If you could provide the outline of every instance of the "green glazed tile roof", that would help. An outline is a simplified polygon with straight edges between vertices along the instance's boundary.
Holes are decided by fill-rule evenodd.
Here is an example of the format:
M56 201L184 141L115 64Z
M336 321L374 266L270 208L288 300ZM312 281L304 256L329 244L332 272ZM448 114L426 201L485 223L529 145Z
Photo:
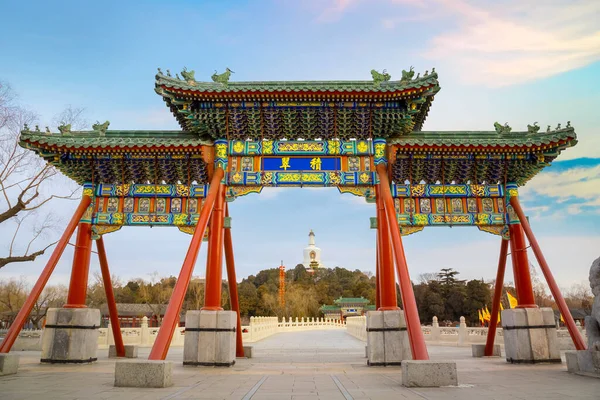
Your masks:
M225 136L238 139L249 138L256 140L260 138L277 139L282 138L312 140L317 138L330 139L335 136L347 139L366 139L371 137L373 132L384 138L401 135L414 130L421 130L434 96L440 89L437 72L419 78L391 81L305 81L201 82L193 80L183 80L160 73L156 75L155 90L163 99L184 131L194 132L207 139L217 139Z
M23 131L21 135L20 141L23 146L28 142L51 146L67 147L79 149L86 148L124 148L141 147L198 146L212 143L201 139L196 134L180 131L124 131L108 130L105 135L101 135L97 132L92 131L72 132L68 134L51 133L51 134L33 131Z
M376 83L372 80L364 81L257 81L241 82L231 81L226 84L211 82L187 81L173 77L169 77L159 73L156 77L156 84L157 88L161 86L177 89L211 93L234 93L251 91L260 92L333 92L394 92L409 89L417 89L438 84L438 73L433 73L414 80L404 81L399 80Z
M576 144L576 136L573 127L545 132L531 133L525 132L498 133L494 131L427 131L413 132L406 135L388 140L388 144L394 144L408 146L487 146L512 147L531 147L545 145L565 140L572 139L571 146Z
M335 300L334 299L334 303L338 304L351 303L360 303L367 304L371 302L369 300L362 297L358 298L342 298L342 297Z
M335 311L339 312L340 311L340 307L333 305L324 305L320 307L321 312L322 311Z
M31 131L23 131L21 135L21 144L28 142L52 146L75 148L105 148L138 147L181 146L197 146L211 144L210 140L201 140L195 133L180 131L114 131L107 131L104 136L92 131L73 132L69 134L47 133ZM576 142L576 135L573 128L567 128L548 132L540 132L533 134L526 132L513 132L506 134L499 134L494 131L429 131L413 132L398 138L389 139L388 143L407 146L495 146L512 148L517 147L531 147L545 145L566 140L570 140L569 146L573 146Z

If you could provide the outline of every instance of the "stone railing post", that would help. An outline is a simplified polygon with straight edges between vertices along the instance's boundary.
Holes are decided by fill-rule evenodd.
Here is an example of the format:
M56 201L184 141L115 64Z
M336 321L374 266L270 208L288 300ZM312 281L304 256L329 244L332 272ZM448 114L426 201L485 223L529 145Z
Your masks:
M461 316L460 319L458 343L459 346L462 345L466 344L468 341L468 333L465 318Z
M148 323L148 319L145 315L142 319L141 326L140 339L141 337L141 345L150 345L150 339Z
M180 323L177 323L176 328L173 335L171 343L176 346L179 345L183 344L183 337L181 334L181 330L179 324Z
M113 345L115 344L114 340L114 336L112 331L112 327L109 319L108 323L107 328L106 338L107 336L107 344L108 346Z
M441 332L440 331L439 324L437 316L434 316L432 319L431 338L432 341L439 341Z

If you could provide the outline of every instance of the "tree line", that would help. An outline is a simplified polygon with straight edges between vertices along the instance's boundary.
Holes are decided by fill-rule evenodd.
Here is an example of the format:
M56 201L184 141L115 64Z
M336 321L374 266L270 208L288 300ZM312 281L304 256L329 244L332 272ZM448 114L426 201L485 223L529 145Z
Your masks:
M253 316L274 316L290 318L315 317L323 316L318 309L323 305L332 305L335 299L342 297L363 297L375 306L376 284L375 277L371 272L353 271L340 267L318 269L311 275L303 265L299 265L285 272L285 305L279 303L279 268L265 269L242 280L238 284L240 312L243 319ZM443 267L439 272L420 274L418 283L412 283L422 325L429 324L436 315L441 325L455 325L463 315L468 325L479 326L478 310L487 306L491 309L494 282L481 279L465 280L458 279L459 271ZM117 303L147 304L158 318L160 323L161 306L168 304L176 282L176 276L162 277L154 272L149 279L137 278L124 282L116 276L112 277L114 295ZM23 304L31 288L24 278L14 279L0 280L0 322L7 326ZM66 303L67 287L63 285L49 285L38 300L30 316L29 325L35 328L41 328L47 308L60 307ZM576 284L562 291L569 308L591 309L593 296L589 287L584 284ZM204 279L192 278L186 294L182 312L200 309L204 304ZM87 306L93 308L98 308L105 303L105 292L101 276L98 272L92 277L87 294ZM539 306L557 308L536 274L532 270L532 279L536 301ZM222 304L225 309L231 309L228 283L222 282ZM503 288L514 295L515 289L509 284ZM503 295L503 306L508 309L508 299ZM397 286L398 306L402 307L400 294Z

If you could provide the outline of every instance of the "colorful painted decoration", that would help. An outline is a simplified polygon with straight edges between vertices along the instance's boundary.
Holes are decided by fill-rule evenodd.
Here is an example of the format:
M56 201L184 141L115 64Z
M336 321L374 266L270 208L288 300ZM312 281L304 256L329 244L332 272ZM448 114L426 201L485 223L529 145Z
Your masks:
M207 82L195 81L195 73L184 68L182 80L160 72L156 76L156 92L162 97L182 128L178 131L110 131L108 122L95 124L92 131L73 133L68 125L59 127L60 133L52 134L26 128L21 135L19 144L36 152L62 172L84 186L84 192L95 199L84 220L107 226L162 224L190 227L201 208L201 200L208 191L209 177L217 167L225 170L226 199L230 201L250 193L260 193L263 187L308 186L336 187L342 192L364 197L368 202L375 202L374 187L379 181L375 168L384 164L392 181L391 188L403 234L415 232L427 225L469 225L493 227L515 221L514 213L506 204L510 197L518 195L518 189L557 157L560 152L576 143L576 135L570 123L542 132L536 123L522 131L497 123L494 130L482 132L442 132L421 130L439 86L437 72L414 77L413 69L403 71L400 81L392 81L388 73L373 71L374 80L339 82L230 82L231 69Z

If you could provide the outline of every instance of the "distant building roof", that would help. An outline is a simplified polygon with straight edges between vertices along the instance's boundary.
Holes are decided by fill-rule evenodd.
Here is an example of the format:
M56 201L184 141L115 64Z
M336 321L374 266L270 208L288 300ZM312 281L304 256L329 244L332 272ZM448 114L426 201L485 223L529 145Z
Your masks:
M339 312L341 308L337 306L333 305L324 305L320 307L320 310L324 312L326 311L331 312Z
M341 297L333 301L335 304L354 303L352 304L361 303L366 305L367 304L371 302L369 300L364 298L365 297L355 298L345 298Z

